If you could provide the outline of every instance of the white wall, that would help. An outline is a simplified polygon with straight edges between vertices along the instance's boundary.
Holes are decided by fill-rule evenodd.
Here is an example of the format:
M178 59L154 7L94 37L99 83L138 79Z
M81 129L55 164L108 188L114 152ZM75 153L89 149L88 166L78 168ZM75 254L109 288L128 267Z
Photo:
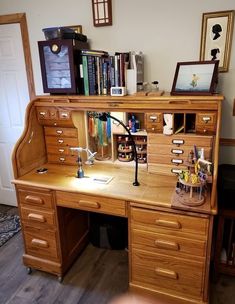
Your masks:
M112 0L113 6L113 26L94 28L93 23L91 5L91 0L68 0L64 1L46 0L35 1L21 0L0 0L0 15L25 12L27 17L36 90L36 94L43 94L37 45L37 41L44 39L42 28L56 26L81 24L83 28L83 33L87 35L90 40L92 48L113 51L143 50L145 57L145 81L159 80L160 88L170 92L177 61L199 60L201 32L202 13L235 9L234 0L200 0L196 1L190 0L119 0ZM225 96L223 111L221 137L235 138L235 119L232 115L233 100L235 96L235 29L234 31L229 72L220 74L219 81L220 92ZM225 162L235 163L235 148L224 147L221 151L221 159Z

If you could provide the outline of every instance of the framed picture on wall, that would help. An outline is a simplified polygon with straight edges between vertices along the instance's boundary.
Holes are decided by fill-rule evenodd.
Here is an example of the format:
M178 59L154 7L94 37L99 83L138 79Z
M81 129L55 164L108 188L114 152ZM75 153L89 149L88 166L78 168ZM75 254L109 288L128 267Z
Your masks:
M232 38L234 22L234 9L229 11L213 12L208 13L204 13L202 17L201 42L200 55L200 60L219 60L219 72L227 72L229 68L230 55L231 49Z
M208 61L186 62L178 62L176 68L174 79L171 92L171 95L210 95L214 93L218 76L218 67L219 61L215 60L213 61Z

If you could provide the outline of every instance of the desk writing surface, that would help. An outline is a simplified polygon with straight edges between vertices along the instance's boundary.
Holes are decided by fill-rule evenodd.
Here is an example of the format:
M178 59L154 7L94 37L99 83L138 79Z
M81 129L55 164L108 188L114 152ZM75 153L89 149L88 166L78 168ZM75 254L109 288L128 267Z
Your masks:
M148 173L145 169L139 168L138 179L140 183L140 186L133 186L132 184L134 180L134 167L125 167L118 165L100 163L96 163L91 166L83 165L85 178L76 178L77 166L72 166L48 164L43 165L49 170L45 173L41 174L36 173L36 169L13 181L14 184L32 186L70 192L75 192L92 195L121 199L128 201L144 203L154 205L169 207L171 206L171 197L175 187L177 178L173 176L164 176ZM92 177L98 177L100 176L109 176L113 178L108 184L103 184L92 181Z

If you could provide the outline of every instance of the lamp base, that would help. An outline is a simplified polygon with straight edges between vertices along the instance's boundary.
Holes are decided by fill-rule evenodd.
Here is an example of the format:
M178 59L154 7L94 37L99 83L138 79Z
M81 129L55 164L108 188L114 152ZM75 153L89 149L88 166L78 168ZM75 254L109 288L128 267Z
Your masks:
M135 181L134 183L133 181L133 186L139 186L141 184L137 181Z

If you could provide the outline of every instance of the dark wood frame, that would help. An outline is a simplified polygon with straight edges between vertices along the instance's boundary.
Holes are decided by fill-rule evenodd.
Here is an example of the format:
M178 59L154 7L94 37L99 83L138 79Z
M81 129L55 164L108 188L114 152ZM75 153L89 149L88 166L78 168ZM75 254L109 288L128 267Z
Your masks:
M219 65L219 72L227 72L229 68L229 64L230 58L234 23L234 10L228 10L230 11L225 11L213 12L203 13L202 17L201 36L200 56L200 60L209 60L212 58L208 58L208 54L206 49L207 43L207 41L210 41L211 37L209 37L208 32L208 23L210 20L214 22L216 24L217 21L220 26L219 19L220 18L227 18L227 27L225 30L221 31L221 36L222 38L222 33L225 37L225 42L223 47L223 49L221 44L220 54L221 52L221 58L223 58L223 63ZM219 41L215 40L215 43L212 43L212 47L217 48L218 48L219 45Z
M112 25L112 0L92 0L92 5L93 21L93 25L96 27L107 26ZM101 18L99 15L98 3L99 5L103 4L104 14L104 18ZM106 6L107 4L107 8L106 10ZM101 21L102 19L102 23Z
M73 40L69 39L58 39L54 40L40 41L38 42L40 61L41 68L42 78L44 93L56 93L65 94L70 93L74 94L77 93L76 80L77 76L77 72L75 67L74 58L74 53ZM50 88L48 87L46 70L46 64L43 49L46 46L53 47L51 46L56 44L57 46L58 44L59 50L61 46L67 46L68 48L69 63L70 67L71 87L69 88Z
M174 79L171 92L171 95L211 95L216 92L215 91L216 86L218 78L218 67L219 61L215 60L217 61L202 61L182 62L178 62L176 68ZM187 65L188 66L194 66L196 67L200 65L205 65L214 65L213 73L211 75L211 79L209 88L207 91L203 90L177 90L176 88L178 77L179 77L180 67Z

